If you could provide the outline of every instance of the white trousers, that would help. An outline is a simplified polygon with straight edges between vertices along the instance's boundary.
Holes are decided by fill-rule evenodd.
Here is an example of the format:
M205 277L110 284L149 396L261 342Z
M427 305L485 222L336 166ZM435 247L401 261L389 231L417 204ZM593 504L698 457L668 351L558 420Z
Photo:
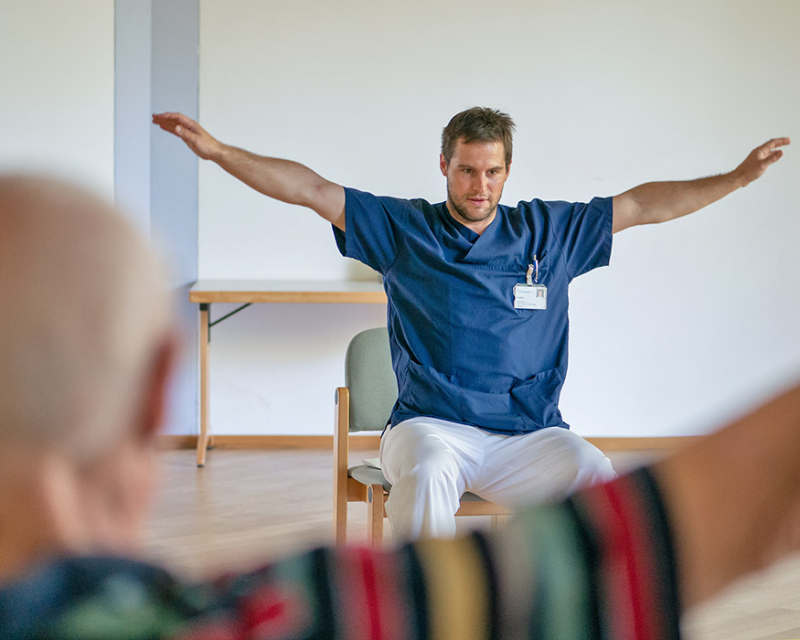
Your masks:
M405 421L386 431L381 440L381 463L384 474L392 485L386 508L396 541L401 542L422 537L453 537L456 529L455 517L461 494L469 491L497 504L512 508L527 504L560 499L583 487L613 479L616 475L609 460L600 450L569 430L557 426L522 435L510 436L495 434L470 426L427 417L419 417Z

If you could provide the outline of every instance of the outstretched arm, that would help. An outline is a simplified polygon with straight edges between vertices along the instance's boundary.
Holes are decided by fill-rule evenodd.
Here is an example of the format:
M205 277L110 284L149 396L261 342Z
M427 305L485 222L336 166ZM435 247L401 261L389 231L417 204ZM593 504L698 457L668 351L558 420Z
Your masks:
M326 220L344 231L345 225L344 207L345 196L343 187L323 178L304 165L288 160L260 156L238 148L223 144L208 133L196 122L182 113L171 113L153 114L153 123L182 139L191 150L201 158L213 161L226 171L249 186L263 194L286 203L301 205L313 210Z
M689 181L657 182L642 184L613 198L613 232L617 232L632 226L665 222L694 212L724 197L739 188L761 177L769 166L781 158L784 153L779 147L790 144L790 139L785 137L771 140L753 150L737 168L726 174Z
M664 493L674 532L683 603L687 606L703 601L739 577L762 568L800 548L800 386L797 386L731 425L655 466L654 471Z

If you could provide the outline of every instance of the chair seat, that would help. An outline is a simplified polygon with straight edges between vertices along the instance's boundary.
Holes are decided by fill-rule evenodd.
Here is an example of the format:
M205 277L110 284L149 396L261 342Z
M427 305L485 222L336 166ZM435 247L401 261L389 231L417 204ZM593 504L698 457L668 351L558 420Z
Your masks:
M369 486L379 484L383 486L384 490L388 492L391 488L391 484L385 478L381 470L371 466L365 465L361 465L348 468L348 475L362 484Z
M389 492L391 488L391 484L386 479L381 470L371 466L365 465L361 465L348 468L348 475L360 483L368 486L381 484L385 491ZM461 496L461 501L466 502L485 502L484 499L470 492L466 492Z

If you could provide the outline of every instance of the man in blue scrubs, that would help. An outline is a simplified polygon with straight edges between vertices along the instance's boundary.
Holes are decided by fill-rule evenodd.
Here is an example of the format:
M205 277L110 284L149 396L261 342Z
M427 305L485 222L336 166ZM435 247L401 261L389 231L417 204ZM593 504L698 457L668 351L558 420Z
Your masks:
M167 113L154 116L154 123L179 136L200 158L209 159L256 190L278 200L309 207L332 224L340 252L370 266L383 275L389 301L388 324L399 397L380 447L383 471L393 486L386 509L397 539L453 535L459 497L465 490L510 507L526 502L555 499L615 476L609 460L597 449L570 431L559 413L558 400L567 369L568 337L568 286L573 278L609 262L612 234L632 226L666 221L694 212L760 177L781 156L789 138L773 139L752 151L735 170L718 176L685 182L646 183L611 198L596 198L586 204L534 200L511 207L498 204L511 167L513 122L509 116L496 110L476 107L455 115L443 132L440 165L447 182L447 200L441 203L381 197L335 185L298 163L260 156L222 144L183 114Z

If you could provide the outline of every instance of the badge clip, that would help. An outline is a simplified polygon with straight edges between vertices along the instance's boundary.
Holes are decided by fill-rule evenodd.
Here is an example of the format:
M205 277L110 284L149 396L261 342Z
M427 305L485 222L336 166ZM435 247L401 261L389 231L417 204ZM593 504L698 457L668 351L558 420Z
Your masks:
M532 264L529 264L526 274L526 282L524 285L520 283L516 284L513 289L514 299L514 308L519 309L544 310L547 308L547 290L546 286L538 284L539 272L539 264L538 257L534 255Z

